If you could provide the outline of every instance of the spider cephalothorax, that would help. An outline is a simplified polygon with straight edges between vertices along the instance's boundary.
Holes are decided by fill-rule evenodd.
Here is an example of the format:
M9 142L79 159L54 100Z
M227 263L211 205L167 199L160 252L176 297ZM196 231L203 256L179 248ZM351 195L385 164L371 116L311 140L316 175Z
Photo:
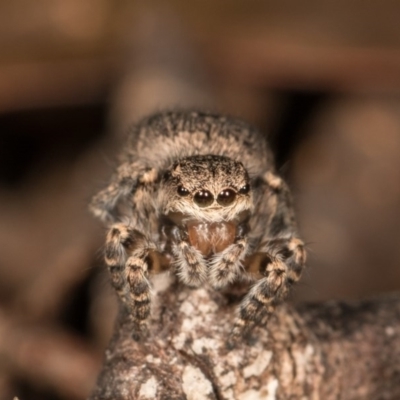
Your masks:
M112 282L134 323L134 336L139 338L145 327L145 323L150 311L150 287L149 276L171 268L181 281L190 286L198 286L206 282L216 288L224 287L238 280L254 281L243 301L231 337L238 337L273 312L276 303L285 296L290 285L299 279L305 260L304 244L297 236L289 190L283 180L276 174L270 152L263 137L250 126L239 120L205 113L178 111L157 114L142 121L130 133L121 164L108 187L93 198L92 209L95 214L111 225L106 244L105 258L111 274Z
M158 209L165 214L178 212L196 220L213 222L234 220L240 212L252 209L252 199L248 174L241 163L222 156L206 155L186 157L176 162L164 175L160 188L158 203Z

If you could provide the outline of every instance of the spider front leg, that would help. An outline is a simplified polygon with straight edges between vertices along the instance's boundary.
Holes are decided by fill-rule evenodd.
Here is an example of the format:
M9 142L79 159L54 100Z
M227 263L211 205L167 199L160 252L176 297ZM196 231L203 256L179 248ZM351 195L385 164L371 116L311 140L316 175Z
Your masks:
M291 286L300 279L306 259L306 254L303 241L297 237L290 194L288 188L280 178L270 173L266 173L263 178L263 194L258 210L261 223L267 221L266 227L262 228L264 233L261 243L257 246L257 251L245 260L245 268L251 277L256 281L240 305L238 315L228 344L232 345L236 340L245 335L271 315L274 311L277 304L285 298Z
M95 216L108 223L116 222L118 215L118 204L128 202L130 206L137 208L138 201L133 201L138 194L142 196L146 193L146 189L151 189L157 179L157 173L156 169L147 166L139 163L123 163L117 170L115 175L109 185L95 196L93 198L90 205L90 210ZM149 202L144 201L143 204L145 208Z
M295 237L290 238L279 238L265 243L260 252L255 253L246 260L245 267L248 272L257 280L239 306L239 312L232 333L231 340L246 335L257 325L267 318L274 312L276 305L280 303L286 296L291 286L300 279L301 274L305 261L305 253L303 241Z
M150 313L150 304L151 300L150 291L149 274L152 274L161 272L169 267L169 262L162 254L158 252L156 246L141 233L127 224L121 223L117 223L112 226L107 236L105 250L105 260L109 270L111 277L112 284L116 291L123 305L127 311L133 325L133 339L138 340L146 333L147 329L146 320Z

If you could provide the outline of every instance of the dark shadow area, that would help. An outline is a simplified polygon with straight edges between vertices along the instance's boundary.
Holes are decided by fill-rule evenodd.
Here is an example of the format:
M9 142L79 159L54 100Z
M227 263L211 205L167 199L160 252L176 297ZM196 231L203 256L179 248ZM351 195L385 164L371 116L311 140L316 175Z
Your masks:
M35 173L45 171L53 165L62 162L71 162L103 135L105 128L106 104L93 104L82 106L73 106L32 110L26 110L0 115L0 185L12 188L23 183L24 179Z

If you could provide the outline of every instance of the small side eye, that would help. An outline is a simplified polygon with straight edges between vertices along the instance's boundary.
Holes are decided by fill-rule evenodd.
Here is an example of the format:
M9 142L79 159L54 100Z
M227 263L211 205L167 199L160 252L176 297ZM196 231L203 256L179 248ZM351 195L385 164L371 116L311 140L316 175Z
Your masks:
M231 204L235 201L236 195L235 191L234 191L231 189L223 189L219 194L217 198L217 202L221 205L223 206L227 206Z
M178 194L183 197L188 196L190 194L189 190L182 186L178 186L177 191Z
M211 192L207 190L200 190L194 195L193 199L196 204L200 207L204 208L209 206L213 203L214 199L214 198Z
M239 189L239 193L242 194L248 194L250 190L250 186L248 183L246 184Z

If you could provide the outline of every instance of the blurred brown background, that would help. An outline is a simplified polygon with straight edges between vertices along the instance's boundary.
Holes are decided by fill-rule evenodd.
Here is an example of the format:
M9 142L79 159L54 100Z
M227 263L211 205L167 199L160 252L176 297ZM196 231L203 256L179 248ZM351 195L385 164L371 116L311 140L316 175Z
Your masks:
M376 2L334 0L329 2L282 0L278 2L233 0L229 2L208 0L190 2L177 0L155 3L103 0L16 0L0 2L0 399L84 399L93 385L116 312L115 299L109 289L101 258L104 229L86 212L89 199L108 179L125 126L143 115L164 107L200 105L247 118L267 134L276 152L278 165L293 187L301 230L309 248L309 264L304 278L292 296L292 301L358 298L400 288L400 60L400 3L396 0Z

